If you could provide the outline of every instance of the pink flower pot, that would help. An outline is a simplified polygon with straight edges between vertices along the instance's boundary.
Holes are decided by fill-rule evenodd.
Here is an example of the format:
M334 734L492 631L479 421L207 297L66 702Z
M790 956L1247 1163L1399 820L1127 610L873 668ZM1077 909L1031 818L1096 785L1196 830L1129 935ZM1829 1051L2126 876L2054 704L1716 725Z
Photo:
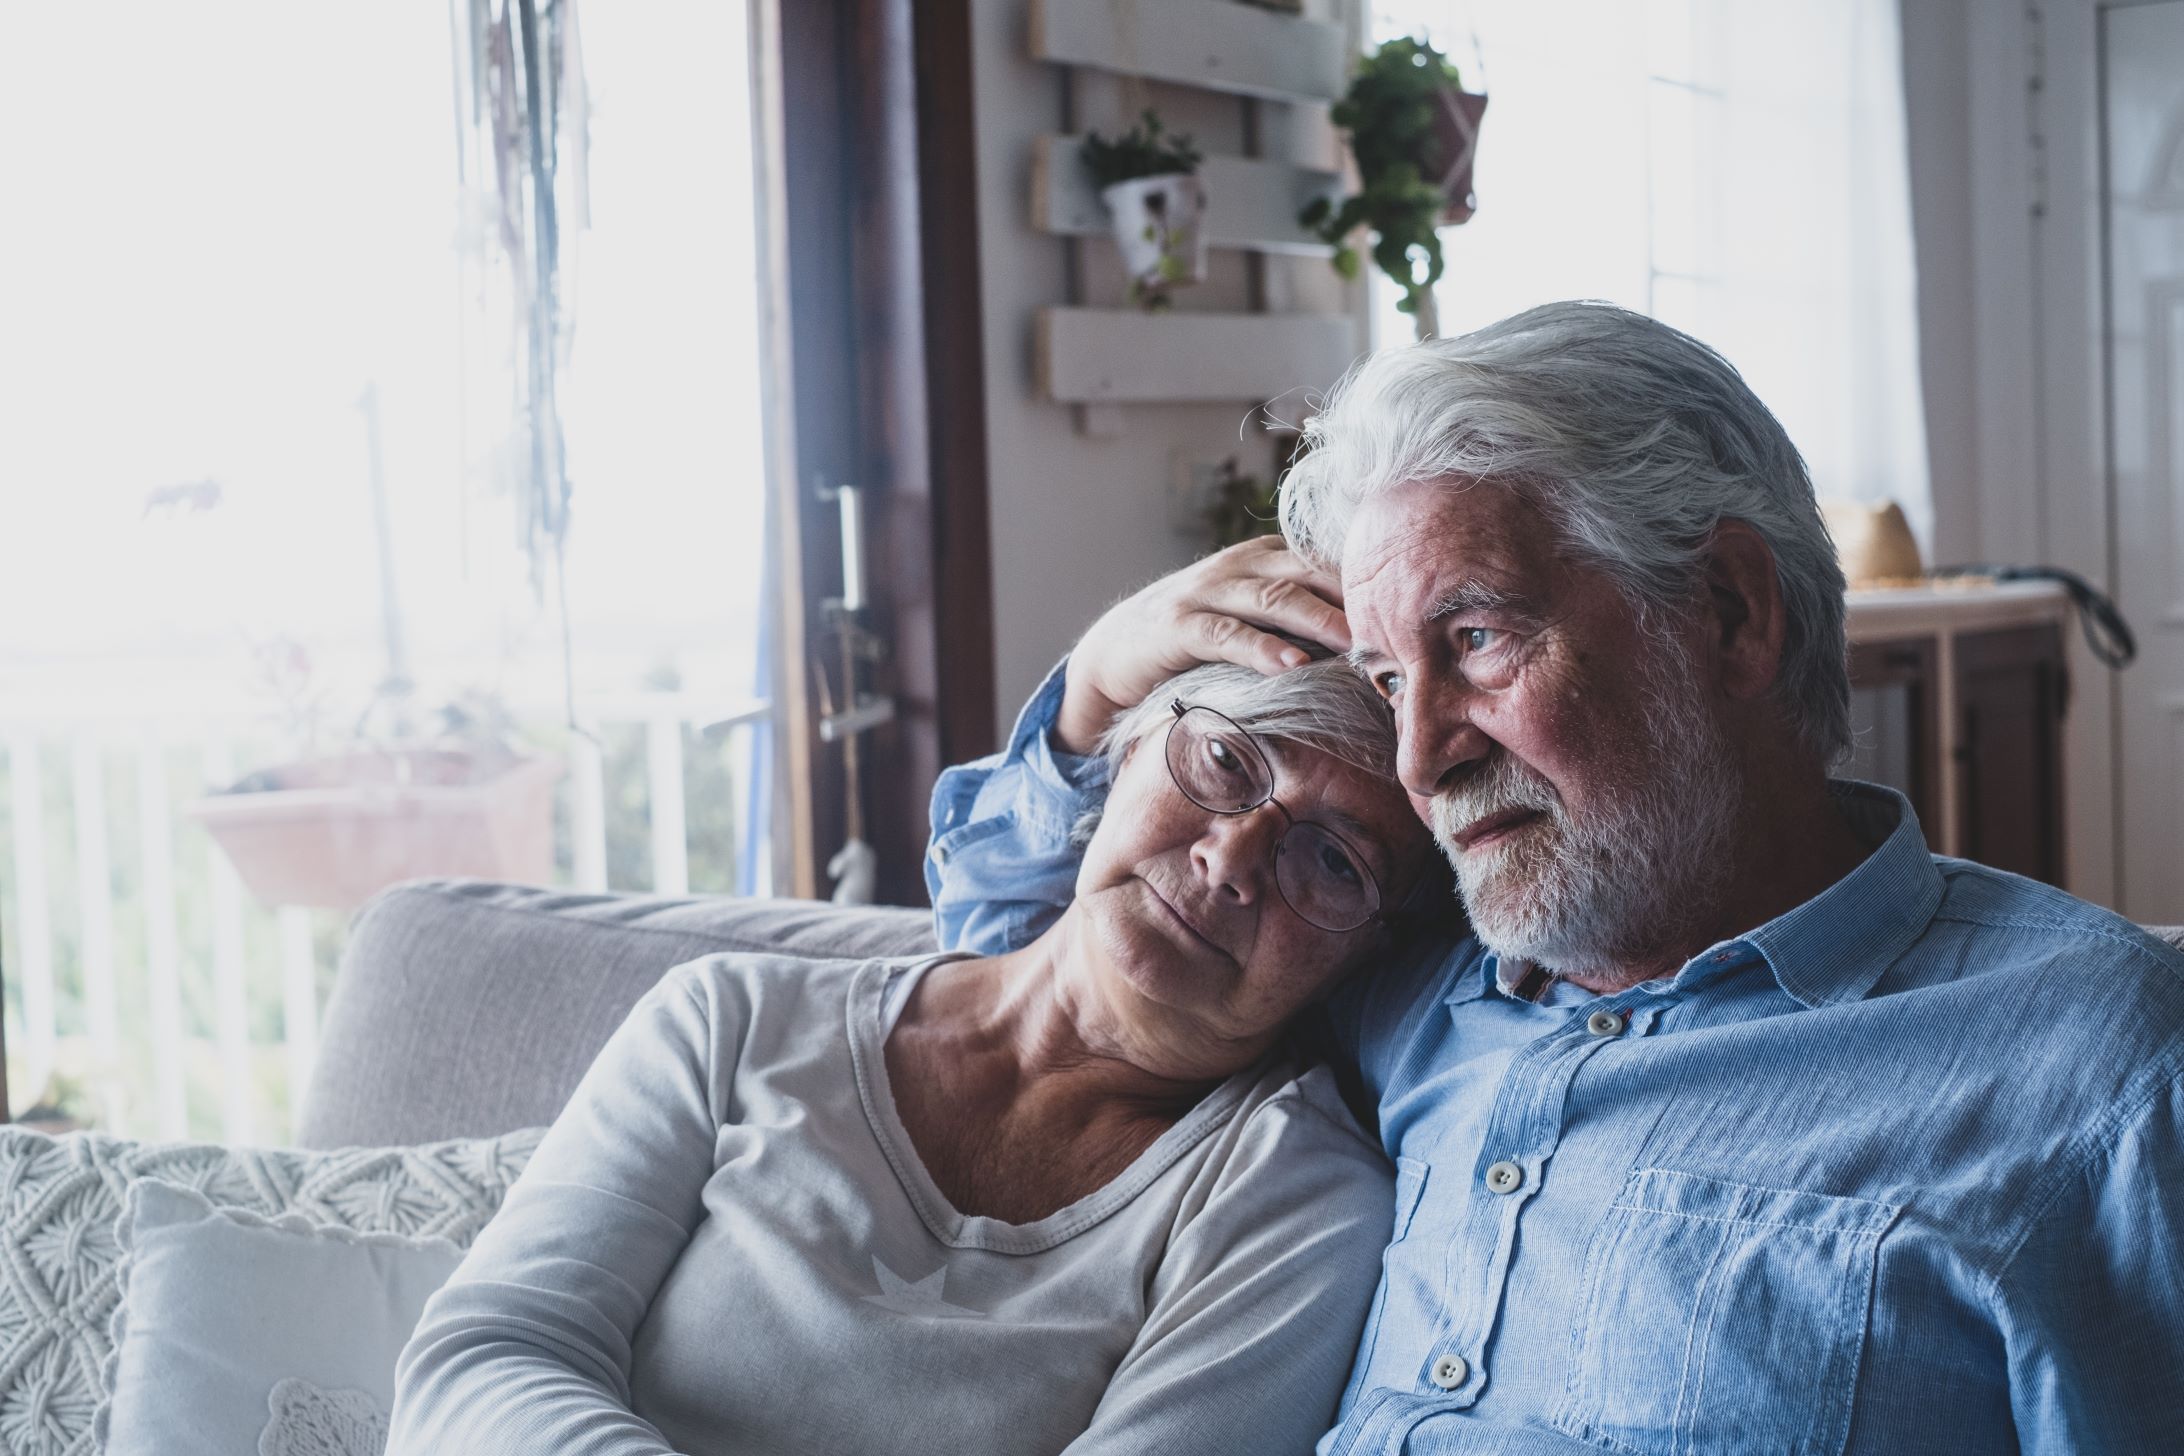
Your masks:
M192 805L190 815L205 826L251 892L265 905L353 909L390 884L423 876L464 876L545 884L553 874L553 794L565 764L554 755L486 757L461 749L426 748L400 751L364 751L297 761L263 771Z

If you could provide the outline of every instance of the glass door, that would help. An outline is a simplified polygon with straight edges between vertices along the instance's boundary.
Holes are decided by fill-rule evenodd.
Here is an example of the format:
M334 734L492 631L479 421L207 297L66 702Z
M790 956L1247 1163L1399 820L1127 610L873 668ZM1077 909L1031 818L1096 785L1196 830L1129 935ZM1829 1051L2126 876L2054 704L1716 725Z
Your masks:
M749 27L744 7L665 0L577 9L572 0L409 0L373 7L209 0L191 6L11 7L0 21L0 183L12 217L0 255L0 919L11 1109L143 1136L279 1142L290 1128L349 911L387 882L452 874L617 890L766 893L773 887L775 609L767 482L766 321Z

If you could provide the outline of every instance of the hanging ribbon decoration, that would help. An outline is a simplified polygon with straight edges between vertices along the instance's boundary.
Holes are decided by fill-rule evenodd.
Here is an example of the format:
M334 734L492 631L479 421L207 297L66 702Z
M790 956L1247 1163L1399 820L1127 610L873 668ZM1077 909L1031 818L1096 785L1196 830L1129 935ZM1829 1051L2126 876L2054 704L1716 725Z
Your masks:
M550 575L559 619L568 724L576 728L565 553L571 495L560 406L560 380L573 337L574 233L588 224L588 110L574 0L450 0L458 38L457 67L458 176L473 207L479 185L489 185L490 225L466 229L466 244L488 267L488 294L505 298L505 315L514 385L503 474L515 504L516 544L526 558L533 595L543 598Z

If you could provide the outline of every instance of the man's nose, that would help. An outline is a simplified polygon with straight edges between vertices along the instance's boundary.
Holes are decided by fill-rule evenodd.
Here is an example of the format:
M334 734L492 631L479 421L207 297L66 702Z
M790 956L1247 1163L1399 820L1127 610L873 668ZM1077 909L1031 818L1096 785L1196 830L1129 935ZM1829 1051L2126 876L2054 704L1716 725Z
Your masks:
M1431 799L1452 785L1488 755L1492 740L1473 722L1468 691L1457 687L1428 681L1405 689L1397 706L1398 776L1405 789L1420 800Z
M1239 905L1256 903L1263 891L1266 875L1270 873L1275 847L1287 824L1279 810L1269 803L1240 814L1208 815L1208 823L1192 848L1192 860L1214 894Z

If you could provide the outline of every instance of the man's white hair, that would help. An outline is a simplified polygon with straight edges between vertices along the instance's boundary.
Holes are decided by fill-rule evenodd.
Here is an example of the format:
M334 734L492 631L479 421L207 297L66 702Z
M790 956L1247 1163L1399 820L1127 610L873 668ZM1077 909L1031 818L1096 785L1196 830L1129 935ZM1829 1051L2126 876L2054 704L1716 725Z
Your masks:
M1304 431L1307 452L1286 477L1279 510L1291 547L1326 570L1338 570L1349 523L1360 502L1408 482L1454 480L1512 488L1548 519L1571 556L1610 575L1646 621L1657 621L1656 609L1686 609L1698 598L1706 545L1721 521L1747 522L1771 548L1786 610L1786 652L1774 695L1801 742L1831 767L1848 751L1851 741L1843 571L1820 515L1806 465L1783 429L1728 362L1701 342L1649 317L1605 303L1568 301L1543 305L1469 334L1378 352L1356 366Z

